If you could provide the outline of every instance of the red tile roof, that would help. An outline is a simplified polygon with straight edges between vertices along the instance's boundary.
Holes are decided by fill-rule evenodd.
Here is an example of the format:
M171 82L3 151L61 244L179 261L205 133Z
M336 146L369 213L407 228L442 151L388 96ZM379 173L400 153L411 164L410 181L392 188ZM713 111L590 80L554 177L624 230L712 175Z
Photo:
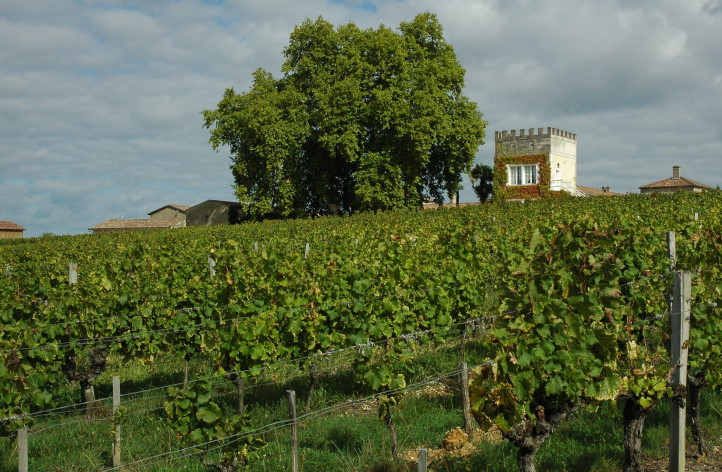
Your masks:
M171 228L180 226L183 222L179 220L151 219L109 219L88 229L93 230L119 230L142 229L150 229Z
M609 191L605 191L601 189L597 189L583 186L577 185L577 188L584 193L590 196L622 196L625 195L620 193Z
M0 230L11 231L24 231L27 229L14 223L10 221L0 221Z
M711 189L712 187L706 185L683 177L673 178L675 177L662 180L648 184L639 187L640 189L651 188L694 188Z
M450 203L445 203L441 205L434 202L425 202L422 208L426 210L427 209L451 208L480 205L480 202L472 202Z

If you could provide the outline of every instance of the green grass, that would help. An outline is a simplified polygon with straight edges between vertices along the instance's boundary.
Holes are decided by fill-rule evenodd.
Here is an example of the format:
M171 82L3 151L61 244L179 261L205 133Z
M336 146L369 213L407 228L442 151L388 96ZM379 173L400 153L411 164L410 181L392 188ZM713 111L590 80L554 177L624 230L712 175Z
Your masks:
M400 469L391 461L389 434L385 424L377 418L375 402L370 401L300 419L299 440L302 471L328 471L393 472ZM150 365L113 363L97 382L98 397L110 397L112 374L122 375L124 391L147 391L136 398L123 398L130 414L122 427L123 459L125 463L184 448L166 422L162 407L164 391L151 389L182 381L183 363L169 357ZM611 404L595 412L580 412L567 421L542 447L536 459L539 472L620 472L623 457L621 406ZM106 419L85 419L80 410L67 414L53 416L32 426L30 440L30 470L73 472L102 470L111 467L112 424ZM462 424L455 378L443 380L447 393L431 395L412 392L402 396L394 417L400 451L416 451L419 447L438 448L445 432ZM299 415L303 415L308 376L289 364L247 389L246 402L254 427L284 420L289 416L285 393L289 388L297 391ZM372 393L355 383L355 373L348 368L349 358L340 358L320 366L320 384L313 398L312 411L318 411L351 399L361 399ZM434 465L435 471L458 472L475 471L516 472L515 450L508 442L478 444L475 453L463 459L448 457ZM263 436L267 444L250 470L273 472L290 470L290 434L287 428L276 428ZM456 346L421 351L408 383L454 371L459 361ZM647 418L643 445L648 456L655 457L666 454L668 407L662 403ZM707 396L702 414L706 435L712 446L722 432L722 395ZM138 470L159 472L182 471L206 471L195 455L170 462L156 463ZM15 440L0 437L0 471L17 471ZM217 399L226 408L234 408L236 391L230 381L220 380ZM192 378L210 374L208 363L199 356L192 363ZM77 386L69 384L59 395L69 403L77 401ZM472 365L482 360L470 342L466 360ZM108 414L111 405L105 404L101 413Z
M621 402L617 405L612 404L593 413L585 411L577 414L561 426L541 448L537 457L537 468L539 472L621 472L624 454L622 441L623 427L621 411L623 406ZM463 460L449 459L439 470L454 472L472 471L477 472L517 472L514 449L509 443L504 442L497 444L482 444L474 455ZM652 411L646 420L643 441L643 453L646 457L663 458L668 456L669 422L669 406L667 402L663 402ZM705 436L709 446L719 445L719 439L722 432L722 393L708 393L702 411L702 422ZM688 426L688 445L692 444Z

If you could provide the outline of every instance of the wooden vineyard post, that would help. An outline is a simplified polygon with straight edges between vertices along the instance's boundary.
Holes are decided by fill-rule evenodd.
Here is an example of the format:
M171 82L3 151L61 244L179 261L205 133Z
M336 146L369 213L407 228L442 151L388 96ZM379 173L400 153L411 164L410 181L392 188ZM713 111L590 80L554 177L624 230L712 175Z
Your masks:
M670 472L685 472L685 451L686 391L688 350L686 345L689 335L691 288L691 273L679 271L675 273L673 303L671 315L672 336L671 341L671 364L673 369L672 386L674 393L670 406Z
M116 416L120 406L120 376L113 376L112 384L113 388L113 404L114 426L113 455L113 466L118 468L121 464L121 427L120 422Z
M465 323L464 325L462 337L460 345L460 363L464 363L465 359L466 345L467 333L468 335L469 328L468 324Z
M213 258L209 255L207 261L208 259L208 267L210 279L215 277L215 268L216 264Z
M292 458L292 472L298 472L299 463L298 456L298 448L297 425L296 402L295 391L291 390L286 391L289 404L289 411L291 423L291 436Z
M670 270L674 272L676 265L676 233L673 231L667 231L667 251L668 257L670 261Z
M464 426L464 430L470 439L473 432L473 420L470 412L469 381L468 366L466 362L462 362L461 371L461 387L462 407Z
M673 231L667 231L667 253L670 264L670 273L674 273L676 266L676 233ZM673 311L673 287L670 287L669 294L669 308L671 314Z
M72 285L77 284L78 280L78 268L77 263L73 262L72 262L70 263L69 264L69 284Z
M306 243L305 247L304 258L305 259L307 259L310 251L310 243Z
M28 432L27 428L23 428L18 431L18 472L28 472Z
M417 460L418 468L418 472L427 472L427 449L423 448L420 448L418 452L418 462Z

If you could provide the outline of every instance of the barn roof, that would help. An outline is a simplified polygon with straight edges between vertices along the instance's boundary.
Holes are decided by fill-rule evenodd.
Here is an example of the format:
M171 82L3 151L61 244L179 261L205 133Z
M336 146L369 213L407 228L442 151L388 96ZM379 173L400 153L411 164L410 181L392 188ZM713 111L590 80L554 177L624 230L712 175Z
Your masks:
M113 229L122 229L126 230L135 229L157 229L178 227L180 220L153 219L109 219L90 228L90 230Z
M167 205L152 211L148 213L148 215L152 215L153 214L161 211L167 208L174 209L180 211L181 213L185 213L187 209L191 208L191 206L183 205L171 204L167 204Z
M24 231L27 229L11 221L0 221L0 230L13 231Z
M644 185L639 187L640 189L651 188L694 188L711 189L712 187L681 176L675 178L675 177L664 179L659 181Z

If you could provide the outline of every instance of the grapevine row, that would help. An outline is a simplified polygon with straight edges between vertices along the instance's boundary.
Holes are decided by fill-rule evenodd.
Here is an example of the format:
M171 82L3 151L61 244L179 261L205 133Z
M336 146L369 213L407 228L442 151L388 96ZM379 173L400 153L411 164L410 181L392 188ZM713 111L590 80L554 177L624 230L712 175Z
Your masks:
M722 197L718 191L700 195L641 196L498 204L464 209L360 215L349 218L255 224L167 232L52 238L0 245L5 270L0 275L0 417L13 418L54 405L54 387L65 379L77 381L87 392L111 353L127 359L149 359L161 352L174 352L187 358L200 351L211 357L219 373L227 373L240 385L272 361L309 357L313 354L429 329L443 338L452 326L475 312L511 313L498 318L485 349L495 365L477 372L476 385L478 420L507 430L513 442L515 425L539 421L538 407L565 416L581 404L599 403L625 394L643 411L670 394L663 380L670 373L662 337L665 318L640 322L669 309L665 284L637 282L651 275L670 273L665 244L666 231L677 232L677 269L699 270L694 286L695 310L690 354L691 374L702 385L718 385L722 377L714 360L720 345L719 301ZM409 363L408 345L397 341L379 364L359 365L359 377L374 389L403 387ZM67 263L78 263L79 281L70 284ZM214 275L208 269L208 256L215 262ZM162 330L169 334L163 338L151 334Z

